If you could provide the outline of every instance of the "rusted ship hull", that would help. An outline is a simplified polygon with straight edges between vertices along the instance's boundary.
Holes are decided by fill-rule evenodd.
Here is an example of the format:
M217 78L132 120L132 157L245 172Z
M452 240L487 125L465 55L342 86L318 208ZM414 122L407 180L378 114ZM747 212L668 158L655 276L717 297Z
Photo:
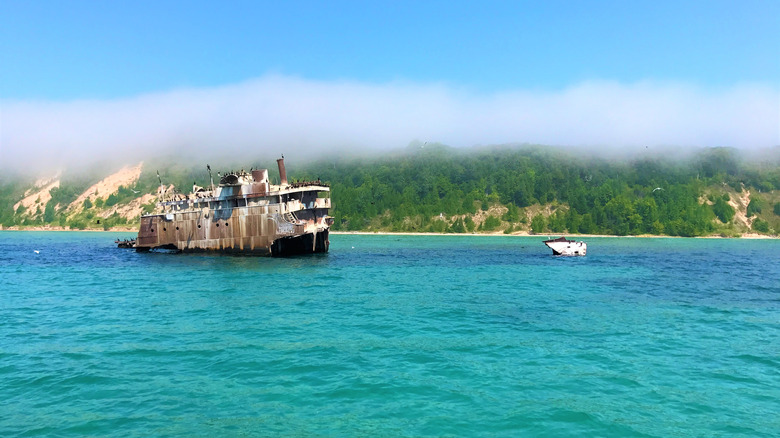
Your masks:
M331 198L318 196L329 192L329 187L319 182L298 182L290 185L287 181L283 161L278 159L281 183L277 185L270 185L266 169L253 171L251 175L244 172L232 173L222 177L219 188L211 191L195 190L192 195L178 197L159 203L160 213L142 216L135 249L141 252L153 250L172 250L180 252L218 252L266 256L280 256L327 252L329 248L329 230L332 220L328 214Z
M139 251L146 251L154 249L166 249L184 252L201 252L210 251L268 256L279 256L310 253L328 252L329 247L329 229L306 232L302 224L289 224L287 233L280 229L286 225L280 215L270 215L257 212L262 207L234 208L229 217L214 219L207 213L184 213L172 216L160 215L143 217L135 248Z
M212 223L207 219L175 218L169 221L159 216L152 216L143 218L135 249L142 252L157 249L174 250L184 252L217 252L265 256L281 256L327 252L330 246L329 233L327 229L316 232L303 232L299 234L287 235L274 234L276 225L273 219L259 215L245 215L234 214L230 219Z

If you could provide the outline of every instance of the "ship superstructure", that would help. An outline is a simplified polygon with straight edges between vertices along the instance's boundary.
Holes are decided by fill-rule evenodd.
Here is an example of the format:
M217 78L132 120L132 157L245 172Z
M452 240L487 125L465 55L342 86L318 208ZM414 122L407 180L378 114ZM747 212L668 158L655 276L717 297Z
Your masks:
M139 233L135 245L137 251L164 249L185 252L211 251L272 256L327 252L329 247L329 228L333 220L328 214L331 203L329 186L319 181L288 182L283 158L277 160L280 177L280 185L270 183L267 169L233 172L220 176L219 185L208 190L195 186L189 195L173 195L167 198L163 187L156 213L142 216Z

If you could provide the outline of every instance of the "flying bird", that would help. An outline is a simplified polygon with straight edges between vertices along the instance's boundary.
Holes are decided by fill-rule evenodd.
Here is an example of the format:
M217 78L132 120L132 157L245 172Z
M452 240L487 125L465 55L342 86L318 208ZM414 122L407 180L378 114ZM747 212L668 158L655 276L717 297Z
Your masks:
M662 190L664 189L660 187L657 187L651 191L654 192L658 190Z

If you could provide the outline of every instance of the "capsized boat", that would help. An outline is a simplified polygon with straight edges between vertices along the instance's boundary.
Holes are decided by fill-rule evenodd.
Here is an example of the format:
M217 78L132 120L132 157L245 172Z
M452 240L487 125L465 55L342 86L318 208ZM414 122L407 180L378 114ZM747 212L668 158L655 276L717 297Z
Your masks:
M582 241L569 240L563 237L561 237L554 239L550 239L542 242L553 251L553 255L578 256L582 256L586 255L587 247L586 243Z

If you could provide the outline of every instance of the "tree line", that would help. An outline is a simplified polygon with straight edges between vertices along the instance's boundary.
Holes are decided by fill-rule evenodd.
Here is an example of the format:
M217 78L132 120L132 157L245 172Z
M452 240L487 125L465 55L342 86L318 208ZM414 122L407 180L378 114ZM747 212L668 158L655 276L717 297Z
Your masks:
M417 232L467 232L483 230L490 231L503 226L511 231L523 229L539 232L627 235L648 234L680 236L698 236L710 234L728 226L734 215L729 196L751 188L755 194L762 192L768 196L780 186L780 167L776 165L765 169L744 164L735 150L726 148L706 149L693 158L681 161L650 157L620 162L577 156L548 148L488 148L465 151L434 145L385 158L337 160L312 164L306 170L307 176L332 182L334 230L375 230ZM490 211L491 206L501 206L504 213L499 217L489 215L477 226L473 219ZM534 206L548 206L547 211L529 215ZM714 189L723 195L705 196ZM772 213L780 211L775 202ZM755 196L757 206L763 202Z
M658 156L616 161L578 155L547 147L489 147L464 150L435 145L411 145L405 150L379 157L333 157L303 164L288 162L288 173L293 179L326 181L331 185L333 229L351 231L438 232L458 233L502 230L508 233L523 230L535 232L629 235L645 234L683 236L698 236L716 233L739 233L733 221L736 213L730 202L745 190L751 190L751 201L746 210L754 231L768 233L780 229L780 162L765 160L759 164L746 163L735 149L710 147L683 161ZM0 222L3 226L54 224L83 228L96 219L100 209L127 202L146 193L156 193L159 181L155 171L160 170L165 184L173 184L181 192L187 193L195 181L207 186L208 178L203 169L177 164L159 164L145 168L138 182L88 204L79 215L66 217L64 208L95 181L86 177L63 179L61 186L51 191L52 198L48 203L34 206L37 211L19 211L12 208L27 186L19 181L0 183ZM124 218L112 217L101 220L104 227L128 224ZM274 167L255 162L257 167Z

